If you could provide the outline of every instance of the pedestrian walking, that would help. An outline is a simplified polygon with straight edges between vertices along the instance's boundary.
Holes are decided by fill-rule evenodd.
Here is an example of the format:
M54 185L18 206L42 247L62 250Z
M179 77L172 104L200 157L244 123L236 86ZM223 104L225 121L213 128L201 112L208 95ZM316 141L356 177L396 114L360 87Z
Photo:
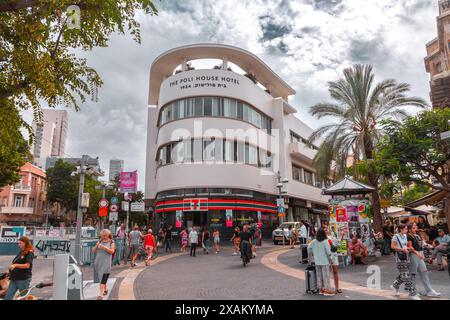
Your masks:
M132 229L134 230L129 233L129 239L131 255L131 268L135 267L136 265L135 261L139 255L140 243L141 239L145 238L144 237L140 231L138 226L136 226Z
M99 290L99 294L97 300L103 300L103 298L108 292L107 283L110 273L111 273L112 257L115 251L115 244L112 238L112 235L109 229L103 229L100 234L100 239L97 243L92 250L95 254L94 267L98 277L100 280Z
M14 259L8 269L9 282L9 286L5 296L5 300L12 300L16 294L18 290L20 295L21 292L29 288L31 281L32 277L32 273L34 254L34 249L28 237L24 236L18 240L18 244L20 251Z
M195 257L196 255L196 249L198 242L198 233L194 225L192 228L192 229L189 234L190 248L190 256Z
M201 236L203 252L205 254L209 254L209 243L210 235L209 231L208 231L206 226L204 226L203 229Z
M256 226L255 224L248 226L248 230L250 233L251 237L251 241L252 257L255 258L256 256L256 240L255 236L256 230ZM241 239L242 241L242 236Z
M317 286L319 290L319 294L326 295L332 295L335 293L331 290L330 283L330 276L331 254L331 250L325 230L322 227L317 230L316 237L308 246L308 255L311 255L314 261L317 277Z
M410 253L411 249L408 246L408 242L407 235L408 229L406 225L400 224L398 227L398 233L395 234L392 239L391 248L396 254L396 261L397 267L399 274L394 282L391 286L391 288L398 297L400 286L405 283L405 289L409 291L409 295L411 299L416 300L421 300L419 296L416 291L415 284L412 280L410 269Z
M234 250L233 254L234 256L238 254L238 252L240 249L240 231L239 227L235 227L233 235L230 241L232 241L234 246Z
M255 236L256 240L256 248L260 248L262 245L262 233L260 228L257 224L256 228L254 236Z
M215 228L213 234L213 239L215 248L215 252L217 255L220 251L220 234L217 228Z
M164 240L164 230L161 226L157 232L156 239L157 242L155 247L155 251L157 254L159 249L162 245Z
M423 251L425 246L428 246L423 240L418 233L419 229L417 224L413 223L408 225L408 233L407 238L408 242L408 246L411 252L410 257L411 260L410 269L412 280L416 285L416 276L418 272L426 291L426 295L429 297L439 297L441 294L433 289L430 282L428 270L424 260L425 259Z
M305 244L307 243L308 235L308 231L307 226L305 221L301 221L300 223L300 227L299 240L300 244Z
M181 252L186 252L186 248L188 244L188 234L185 227L184 227L180 233L181 243Z
M116 239L119 239L118 240L117 254L119 254L119 266L120 264L120 260L124 260L124 264L127 264L127 256L129 256L129 254L127 254L127 244L128 235L126 231L126 225L122 223L118 229L116 233ZM131 253L128 249L128 253Z
M170 225L168 225L164 232L165 251L167 254L167 252L172 253L171 247L172 233L172 226Z
M148 266L150 265L150 262L153 255L153 251L156 250L156 243L155 238L153 234L153 230L152 229L148 229L147 233L144 238L144 246L147 253L147 258L145 262L145 265Z
M394 231L392 225L391 221L388 219L386 219L385 223L382 230L383 234L383 240L382 255L390 255L391 253L391 243Z

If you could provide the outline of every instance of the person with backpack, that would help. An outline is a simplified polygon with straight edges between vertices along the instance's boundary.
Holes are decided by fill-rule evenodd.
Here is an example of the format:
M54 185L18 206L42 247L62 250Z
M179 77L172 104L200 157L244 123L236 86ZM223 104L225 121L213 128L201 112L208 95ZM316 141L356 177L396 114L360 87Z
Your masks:
M135 261L139 255L140 243L141 239L144 239L144 237L140 231L138 226L136 226L132 229L134 230L129 233L129 239L131 255L131 268L134 268L136 265Z
M392 239L391 248L395 253L396 259L396 263L399 274L394 282L391 286L391 288L396 296L399 296L399 289L402 284L405 284L405 289L409 291L409 295L412 300L421 300L418 294L417 295L415 284L411 276L410 267L411 262L410 257L411 248L408 247L408 242L407 235L408 229L406 225L400 224L398 227L398 232L394 235Z
M105 229L100 232L100 239L97 243L92 250L95 254L94 267L98 277L100 280L99 290L99 294L97 300L103 300L103 298L108 292L107 283L110 273L111 273L112 257L115 251L115 244L112 238L111 230Z
M331 289L330 284L330 276L331 254L331 250L326 233L324 229L321 227L317 230L316 237L308 246L308 255L311 255L314 261L317 278L317 287L319 290L319 294L326 295L334 295L334 293Z

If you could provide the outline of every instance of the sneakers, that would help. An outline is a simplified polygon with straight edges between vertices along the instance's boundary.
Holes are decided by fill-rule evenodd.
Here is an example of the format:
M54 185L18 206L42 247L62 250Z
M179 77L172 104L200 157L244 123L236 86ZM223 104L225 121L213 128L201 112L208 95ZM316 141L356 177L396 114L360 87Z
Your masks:
M400 294L399 289L395 288L392 284L390 287L390 288L394 293L395 296L399 296Z
M420 296L417 294L416 295L410 296L411 300L421 300Z
M238 254L235 252L234 251L233 256L236 256Z
M431 290L433 291L427 293L426 296L429 297L440 297L441 295L441 293L434 291L436 290Z

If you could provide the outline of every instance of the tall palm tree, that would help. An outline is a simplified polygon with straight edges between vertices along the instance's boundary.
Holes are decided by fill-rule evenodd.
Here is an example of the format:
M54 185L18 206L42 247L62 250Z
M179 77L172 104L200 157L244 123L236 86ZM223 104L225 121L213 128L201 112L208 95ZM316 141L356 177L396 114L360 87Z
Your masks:
M406 83L398 83L391 78L374 85L374 76L371 65L362 65L358 64L344 70L344 77L337 81L329 82L329 95L336 101L332 103L320 103L311 107L310 113L318 118L329 117L335 118L333 123L319 128L309 137L311 143L323 136L323 142L315 157L314 162L318 176L323 178L330 175L332 167L339 176L346 174L348 157L353 157L353 163L357 164L360 159L365 160L368 164L373 157L374 147L382 134L381 130L377 125L380 120L388 118L404 118L408 113L401 107L410 106L424 108L428 106L423 99L416 97L408 97L407 94L410 89L410 85ZM381 231L382 221L380 210L380 200L378 192L374 192L372 199L372 203L375 231ZM367 180L371 186L377 187L378 177L368 165Z

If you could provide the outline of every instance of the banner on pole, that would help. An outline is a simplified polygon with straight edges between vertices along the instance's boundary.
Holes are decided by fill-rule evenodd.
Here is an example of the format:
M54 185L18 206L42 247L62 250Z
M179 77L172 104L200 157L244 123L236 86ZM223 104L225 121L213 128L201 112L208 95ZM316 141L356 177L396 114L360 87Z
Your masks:
M175 227L177 228L181 228L182 226L183 215L183 211L179 210L177 210L176 213L176 220Z
M226 210L226 227L232 227L233 225L233 214L232 210Z
M123 193L127 192L130 193L136 193L137 187L137 171L132 171L134 172L121 172L120 175L120 192Z

